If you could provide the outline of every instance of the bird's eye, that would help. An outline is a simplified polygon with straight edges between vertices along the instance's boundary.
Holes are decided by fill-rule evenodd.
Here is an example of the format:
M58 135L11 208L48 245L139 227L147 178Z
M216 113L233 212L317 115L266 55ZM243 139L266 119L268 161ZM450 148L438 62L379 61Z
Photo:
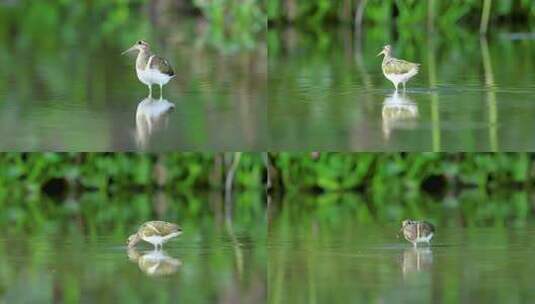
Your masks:
M141 45L142 43L142 41L138 41L138 44Z

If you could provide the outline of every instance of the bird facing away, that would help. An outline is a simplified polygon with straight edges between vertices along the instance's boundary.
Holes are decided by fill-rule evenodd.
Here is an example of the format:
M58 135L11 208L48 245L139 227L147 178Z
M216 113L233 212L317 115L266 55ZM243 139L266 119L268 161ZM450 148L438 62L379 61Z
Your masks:
M130 236L127 241L127 246L130 248L134 247L140 240L143 240L150 243L154 245L156 249L160 248L161 250L162 245L170 239L178 236L182 233L182 229L178 225L162 221L150 221L143 224L139 227L138 231Z
M405 83L410 79L417 74L420 64L410 62L392 57L392 49L390 45L386 45L383 49L377 56L384 55L382 63L382 69L384 76L394 84L396 91L398 91L398 87L399 83L403 83L403 90L407 89Z
M419 242L424 242L429 243L433 236L435 231L435 227L431 223L424 221L403 220L401 229L400 234L402 232L406 240L412 243L415 248Z
M149 44L143 40L139 40L130 48L122 53L123 54L133 51L138 51L136 62L136 71L138 79L144 84L149 87L149 96L152 96L152 85L157 83L160 87L160 98L162 97L163 89L163 85L167 84L175 75L173 69L167 60L159 56L155 55L151 52Z

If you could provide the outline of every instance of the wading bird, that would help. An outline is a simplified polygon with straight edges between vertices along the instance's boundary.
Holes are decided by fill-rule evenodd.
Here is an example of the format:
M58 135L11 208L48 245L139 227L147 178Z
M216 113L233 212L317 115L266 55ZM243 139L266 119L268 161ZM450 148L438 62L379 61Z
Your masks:
M384 76L394 84L396 91L398 91L398 87L399 83L403 83L403 89L406 89L405 83L418 73L418 71L420 64L410 62L392 57L392 49L390 45L386 45L383 49L377 56L384 55L382 63L382 69Z
M424 221L405 220L402 222L402 226L399 233L402 233L406 240L412 243L414 247L417 247L417 244L423 242L429 244L433 236L435 231L435 227L431 223Z
M148 242L154 245L156 249L161 249L163 244L172 238L179 236L182 232L182 229L176 224L166 222L162 221L150 221L143 224L139 227L138 231L130 236L127 241L127 246L130 248L134 247L137 243L141 240Z
M166 59L151 53L149 44L143 40L139 40L130 48L122 53L123 54L133 51L138 51L136 62L136 71L138 79L144 84L149 87L149 96L152 96L152 85L157 83L160 87L160 99L163 95L163 85L167 84L175 75L173 69Z

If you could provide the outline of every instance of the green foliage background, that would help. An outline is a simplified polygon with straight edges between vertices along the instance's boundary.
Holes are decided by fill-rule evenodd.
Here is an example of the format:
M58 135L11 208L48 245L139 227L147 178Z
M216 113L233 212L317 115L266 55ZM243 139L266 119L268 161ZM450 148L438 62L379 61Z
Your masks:
M0 4L0 40L14 33L22 37L25 43L36 43L50 47L59 42L49 38L59 36L71 44L86 39L88 45L99 45L104 41L111 43L118 40L124 45L128 45L139 38L140 33L147 35L156 24L170 33L177 23L189 18L203 17L203 25L207 27L205 40L211 45L224 51L255 47L260 33L265 30L266 18L261 0L249 0L241 1L229 0L211 1L197 0L193 1L171 0L113 0L54 0L50 1L18 1L13 4Z
M447 187L476 187L484 190L510 186L531 187L535 155L527 153L477 153L455 154L427 153L285 153L269 153L272 179L275 189L331 191L360 190L394 194L398 191L412 190L418 191L431 179L436 178ZM161 189L172 191L188 189L221 189L224 184L224 175L236 153L172 153L160 154L106 153L0 153L0 195L4 197L11 192L22 190L31 193L38 193L52 179L64 180L68 187L109 192L140 189L148 190ZM265 153L242 153L236 173L235 183L238 188L251 189L263 189L266 180Z
M279 23L289 22L299 24L318 25L326 22L347 23L353 22L355 10L360 3L365 3L363 15L364 22L376 25L394 23L399 26L409 26L426 22L430 16L436 16L438 24L442 26L455 26L458 22L469 23L479 25L482 10L484 1L474 0L455 0L451 1L437 0L420 1L416 0L361 0L357 1L345 0L312 0L308 1L288 0L267 0L267 6L268 18L270 22ZM523 22L527 21L531 23L535 20L535 6L532 0L501 0L492 2L491 21L495 22L506 21Z

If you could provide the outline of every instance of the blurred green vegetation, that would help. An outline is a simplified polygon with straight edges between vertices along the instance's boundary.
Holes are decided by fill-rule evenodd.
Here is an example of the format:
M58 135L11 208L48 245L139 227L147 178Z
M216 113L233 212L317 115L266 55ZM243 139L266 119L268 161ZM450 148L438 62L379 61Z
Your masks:
M452 1L436 0L423 1L409 0L359 0L355 1L347 0L312 0L308 1L288 0L267 0L268 21L275 23L290 23L316 26L325 22L346 23L354 23L356 11L362 9L362 22L377 25L383 25L394 24L402 28L406 28L426 22L433 22L444 28L456 26L460 23L471 24L479 26L484 1L474 0L456 0ZM490 22L525 23L535 21L535 3L530 0L500 0L491 2Z
M529 194L533 185L535 154L523 153L477 153L455 154L430 153L269 153L272 209L267 217L276 217L279 212L316 214L312 217L324 221L326 226L350 215L361 223L378 222L396 222L407 217L428 218L446 225L460 221L468 225L514 222L515 225L524 225L531 213L531 198ZM155 218L178 222L209 216L224 218L228 202L224 197L225 177L236 153L174 153L160 154L102 153L2 153L0 158L0 226L13 231L40 231L52 233L71 229L82 229L87 235L95 237L104 234L123 235L140 221ZM265 211L266 153L241 153L234 180L235 195L232 199L234 217L251 224Z
M170 32L185 20L196 18L200 27L205 28L202 32L202 40L222 51L234 51L256 47L266 25L264 11L260 0L236 1L232 0L212 1L154 0L118 1L96 0L54 0L52 1L17 1L0 4L0 37L15 34L27 43L33 40L38 40L49 46L59 42L49 38L59 36L70 43L87 39L92 45L101 44L103 39L108 42L118 40L127 45L142 37L156 36L160 32Z
M494 189L529 188L533 185L535 155L527 153L469 153L463 154L413 153L269 153L270 177L275 191L283 189L288 192L299 190L310 191L359 191L375 195L398 195L408 192L418 192L423 189L429 192L437 192L466 187L472 187L485 191ZM164 190L172 192L179 192L190 189L222 189L234 153L180 153L152 154L109 153L2 153L0 157L0 192L0 196L5 198L15 193L38 195L42 192L65 192L81 190L95 190L102 193L115 193L125 191L143 191ZM237 189L263 190L266 179L265 153L242 153L237 167L234 184Z

